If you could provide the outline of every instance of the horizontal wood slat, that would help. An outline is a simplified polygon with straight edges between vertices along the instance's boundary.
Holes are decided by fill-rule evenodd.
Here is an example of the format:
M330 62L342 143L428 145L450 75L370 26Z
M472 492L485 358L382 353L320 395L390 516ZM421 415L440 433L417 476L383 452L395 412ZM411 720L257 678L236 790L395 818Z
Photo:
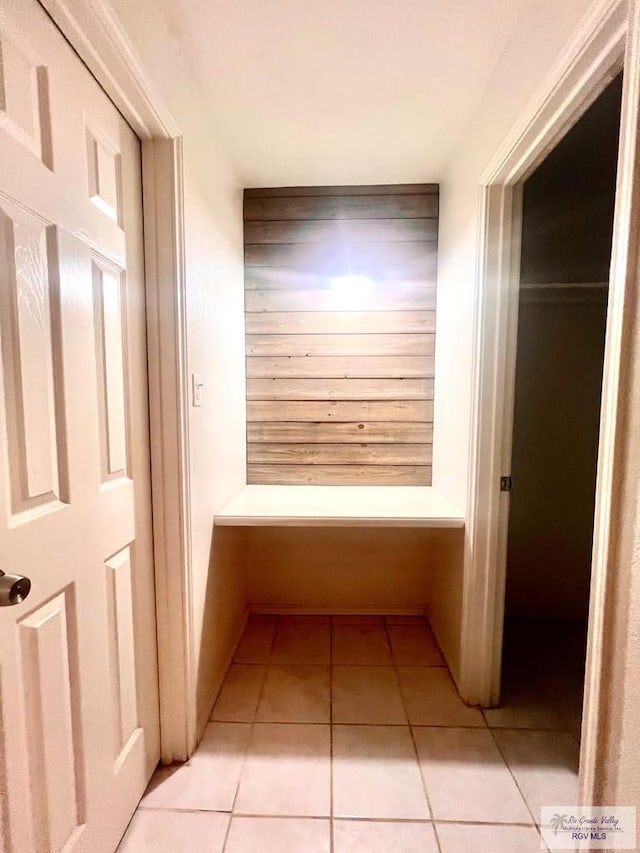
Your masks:
M351 219L347 220L317 219L303 221L245 222L245 243L250 244L328 244L332 246L349 245L364 243L403 243L436 240L438 221L432 218L417 218L413 219Z
M425 486L431 484L431 466L386 466L360 465L328 465L324 466L298 465L278 465L252 464L247 466L247 480L249 484L278 485L299 485L304 484L327 485L368 485Z
M383 444L403 442L419 444L428 444L432 442L433 430L432 425L426 423L394 422L380 423L368 421L361 423L302 423L290 422L268 423L249 423L247 429L248 444L260 442L282 444L286 443L303 444L324 443L328 444L379 443Z
M247 380L247 400L424 400L433 399L433 379L325 379L262 378Z
M255 357L251 356L246 359L247 378L386 378L401 378L434 377L434 356L307 356Z
M305 401L247 401L247 422L369 422L431 422L433 418L433 401L325 401L321 402Z
M433 218L438 216L438 194L390 194L388 195L347 195L330 197L306 196L275 198L245 198L244 207L245 222L334 219L339 220L362 219L382 219Z
M423 184L395 184L336 186L283 187L267 188L245 188L244 193L245 199L260 198L288 198L303 197L318 198L339 196L402 195L409 195L422 194L439 196L439 185L431 183Z
M420 242L382 243L359 243L353 248L323 244L245 244L245 266L250 267L293 267L318 273L322 271L331 275L338 275L355 272L378 278L381 269L386 271L387 276L398 270L412 269L427 272L432 271L437 249L435 241Z
M329 312L344 309L346 297L331 289L301 290L254 290L245 292L245 309L247 313L274 312L307 312L314 311ZM424 310L434 310L436 303L436 286L424 285L420 287L405 287L397 288L386 286L375 287L367 293L351 295L348 300L349 310L376 311Z
M248 479L250 483L295 484L299 483L428 485L431 481L438 217L439 194L436 185L373 186L245 190L245 309L246 327ZM372 286L353 290L335 285L334 277L353 273L370 277Z
M332 276L325 272L277 266L273 267L245 267L245 290L299 290L307 293L311 290L329 290L331 286ZM436 285L437 259L435 255L420 269L415 269L409 264L404 270L401 265L390 271L380 268L372 272L372 277L375 285L372 296L380 289L385 289L391 292L405 288L429 288L435 292Z
M381 335L365 334L344 334L340 335L246 335L247 355L320 355L346 356L351 355L433 355L435 343L433 334L385 334Z
M246 333L251 334L302 334L379 333L435 333L435 311L378 311L342 312L333 312L275 312L247 313L246 318Z
M248 464L295 464L316 465L339 464L392 465L426 465L431 463L431 444L373 444L369 445L333 444L250 444L248 446Z

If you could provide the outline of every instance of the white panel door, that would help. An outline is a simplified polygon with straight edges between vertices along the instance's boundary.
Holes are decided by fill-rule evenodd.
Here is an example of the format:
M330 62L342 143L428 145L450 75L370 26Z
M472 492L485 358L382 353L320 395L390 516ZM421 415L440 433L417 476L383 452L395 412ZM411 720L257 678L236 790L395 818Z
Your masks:
M142 231L140 146L136 137L35 0L7 0L0 9L0 571L30 578L31 594L20 604L0 607L0 852L10 853L112 853L159 758L158 698L151 528Z

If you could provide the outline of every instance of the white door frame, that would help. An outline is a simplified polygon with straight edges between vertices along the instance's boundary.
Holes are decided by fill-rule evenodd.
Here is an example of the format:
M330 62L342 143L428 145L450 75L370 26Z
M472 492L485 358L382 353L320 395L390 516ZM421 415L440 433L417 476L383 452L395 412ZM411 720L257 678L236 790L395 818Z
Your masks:
M476 301L472 438L463 609L461 694L469 702L491 707L499 701L506 573L508 493L500 493L500 476L510 474L516 354L522 183L620 70L625 67L620 150L607 325L595 517L585 702L580 777L583 802L595 802L602 752L607 675L601 676L605 636L611 629L613 618L604 596L614 570L608 541L616 521L611 512L614 487L614 448L619 428L619 412L624 392L619 380L623 351L627 351L632 340L628 322L624 325L625 297L637 283L629 271L629 238L634 222L633 205L636 162L638 93L640 77L637 21L640 5L636 0L603 0L594 5L521 119L481 177L478 282Z
M196 746L196 701L191 584L189 458L183 207L182 134L141 64L118 18L105 0L39 0L140 139L142 148L149 388L153 523L159 674L159 694L162 762L166 764L187 760Z

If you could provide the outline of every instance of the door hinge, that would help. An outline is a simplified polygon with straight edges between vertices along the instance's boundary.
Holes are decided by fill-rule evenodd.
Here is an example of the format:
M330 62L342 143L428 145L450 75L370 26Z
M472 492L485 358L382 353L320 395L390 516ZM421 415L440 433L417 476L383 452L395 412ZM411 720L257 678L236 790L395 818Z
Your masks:
M512 479L510 475L508 476L501 476L500 481L500 492L510 492L512 488Z

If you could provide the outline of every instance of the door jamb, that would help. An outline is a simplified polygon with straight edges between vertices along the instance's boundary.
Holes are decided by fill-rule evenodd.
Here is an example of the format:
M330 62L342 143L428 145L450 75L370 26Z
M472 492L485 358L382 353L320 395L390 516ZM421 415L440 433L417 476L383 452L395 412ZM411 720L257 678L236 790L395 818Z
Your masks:
M186 334L186 293L184 247L183 161L181 131L144 68L123 27L106 0L38 0L141 140L144 205L145 263L153 529L158 650L161 760L165 764L187 760L196 746L196 701L191 580L188 401Z
M508 517L508 495L499 491L499 476L510 473L519 277L517 260L518 246L513 240L520 228L517 189L624 65L638 54L631 38L638 39L629 23L631 9L636 7L636 0L601 0L591 10L521 118L481 177L477 293L476 297L471 445L471 471L468 496L467 545L463 598L461 695L470 703L491 706L499 701L506 566L506 524ZM607 572L607 545L613 484L611 453L615 438L618 394L618 372L623 348L622 317L626 279L612 267L610 286L594 539L592 594L589 631L585 733L599 726L601 710L594 692L602 689L599 678L605 622L604 579ZM595 753L587 733L583 743L581 774L583 797L593 786ZM617 199L614 247L626 256L623 245L628 233ZM626 192L633 177L628 169L619 180L617 197ZM624 129L620 134L624 151Z

